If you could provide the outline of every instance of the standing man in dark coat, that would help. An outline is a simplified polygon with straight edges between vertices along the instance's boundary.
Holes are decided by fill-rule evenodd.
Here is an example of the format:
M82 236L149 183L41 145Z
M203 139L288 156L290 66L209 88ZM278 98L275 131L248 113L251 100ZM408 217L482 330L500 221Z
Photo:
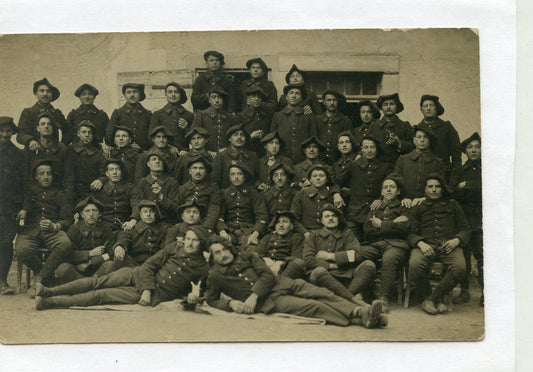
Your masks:
M224 55L216 51L206 51L203 57L206 63L207 71L199 75L196 79L193 85L193 89L191 99L195 112L208 109L210 106L208 95L212 89L216 86L220 87L223 91L227 92L227 101L225 102L226 110L231 113L238 112L237 104L235 84L231 75L224 74L223 66L225 66Z
M14 290L8 285L7 280L8 273L13 259L13 246L12 242L17 232L16 216L22 205L24 184L24 169L25 169L23 152L16 147L11 141L11 138L18 130L11 117L0 117L0 169L2 169L2 174L0 177L0 197L2 201L0 204L0 295L14 294Z
M37 120L39 114L48 113L52 119L62 131L62 142L67 145L71 142L73 134L62 113L59 109L56 109L50 104L59 98L60 94L59 90L48 81L46 77L35 82L33 86L33 93L38 101L33 107L25 108L22 112L19 121L19 131L17 135L17 142L27 147L32 151L34 151L39 148L38 138L38 134L36 130Z
M270 125L274 111L269 107L265 105L265 101L267 98L267 93L258 86L254 86L252 85L244 91L246 102L242 112L237 115L237 122L243 124L244 130L250 134L250 140L247 146L249 149L257 153L260 149L260 144L263 138L269 131Z
M262 106L269 109L269 111L275 111L277 107L277 102L278 100L276 87L272 82L268 80L268 68L265 62L260 58L254 58L247 61L246 64L251 77L242 82L240 88L245 99L250 95L246 92L261 90L264 95ZM243 110L244 111L249 103L245 100L242 106ZM264 133L267 133L266 129Z
M91 122L95 127L94 136L98 143L101 143L104 139L109 120L108 116L104 111L97 108L94 104L95 98L99 93L98 89L88 83L84 83L75 91L74 95L79 98L81 104L78 108L71 111L68 115L66 120L69 128L76 129L79 122L86 120Z
M190 178L188 166L190 160L194 159L200 156L204 157L207 161L211 164L216 153L208 151L206 148L209 137L209 133L206 129L199 127L193 128L186 134L185 138L191 150L180 152L180 156L177 160L174 172L174 176L180 185L185 184Z
M379 119L380 119L381 113L379 109L375 103L366 99L358 104L361 123L358 127L354 128L354 133L355 143L358 144L361 142L362 138L366 136L370 127L372 123Z
M309 115L318 115L322 113L322 108L318 100L316 93L306 88L305 83L304 76L304 72L298 68L294 63L291 68L285 77L285 80L288 85L301 87L302 91L304 95L302 102L302 106L304 114ZM287 106L288 102L287 94L284 89L284 94L280 97L278 107L279 110L283 110Z

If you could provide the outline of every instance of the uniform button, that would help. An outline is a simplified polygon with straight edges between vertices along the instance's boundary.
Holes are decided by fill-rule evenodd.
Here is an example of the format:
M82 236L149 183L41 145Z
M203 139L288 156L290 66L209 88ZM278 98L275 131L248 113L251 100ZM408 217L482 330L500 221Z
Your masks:
M239 273L238 276L241 277L243 276L242 273Z
M165 279L164 281L163 279L162 283L166 283Z

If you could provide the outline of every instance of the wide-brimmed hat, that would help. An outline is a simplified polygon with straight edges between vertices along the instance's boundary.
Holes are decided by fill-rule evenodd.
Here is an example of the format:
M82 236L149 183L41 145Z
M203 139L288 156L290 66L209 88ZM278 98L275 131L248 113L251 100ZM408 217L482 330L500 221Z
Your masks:
M253 175L252 171L244 163L240 162L235 162L237 163L231 164L229 165L227 169L228 169L228 174L229 176L229 171L232 167L236 167L240 169L241 169L244 174L245 178L245 183L248 183L252 181Z
M158 206L154 201L148 200L141 200L138 205L138 211L140 212L142 207L150 207L154 209L156 213L157 219L160 220L162 219L162 215L160 210Z
M126 89L130 88L132 89L136 89L138 90L140 95L139 102L144 100L146 98L145 91L145 86L144 84L132 83L127 83L122 86L122 94L124 94Z
M150 138L152 138L159 132L163 132L164 135L169 139L173 139L174 136L173 135L168 128L162 125L158 125L160 126L153 127L150 131L149 134Z
M192 207L197 207L200 212L201 217L205 217L205 215L206 209L204 205L199 204L196 198L192 198L194 199L189 200L177 207L176 211L179 216L182 214L185 209Z
M377 138L373 136L369 135L365 135L361 140L359 144L359 147L362 148L362 144L364 140L370 140L374 142L376 146L377 152L377 154L381 154L383 153L383 149L381 143L381 141Z
M310 137L301 142L300 147L302 151L304 151L306 147L313 143L316 144L320 152L325 151L325 147L323 143L315 136L311 136L313 137Z
M321 208L320 213L321 220L322 218L323 212L328 211L330 211L334 213L338 218L339 222L338 227L339 229L343 229L347 226L345 221L343 212L332 204L331 203L327 203Z
M215 87L210 88L208 92L208 96L209 95L213 93L218 93L218 94L223 96L226 97L228 96L228 94L222 87L218 86L213 86Z
M276 170L281 169L282 169L287 173L287 177L289 181L294 177L295 173L293 169L289 165L282 161L276 163L270 168L269 173L269 178L272 182L272 178Z
M288 85L283 88L283 92L286 97L288 91L291 89L297 89L301 91L302 96L302 100L305 100L307 97L307 93L304 87L303 86L293 85Z
M120 130L126 131L129 135L133 143L134 139L133 132L131 129L131 128L124 126L114 126L111 131L111 138L113 142L113 145L111 146L115 146L114 143L114 138L117 131Z
M186 232L190 230L191 231L193 231L196 235L200 242L200 250L203 251L207 251L209 247L208 247L210 239L210 235L207 229L204 227L200 225L193 225L186 228Z
M461 141L460 148L461 146L461 151L466 154L466 148L468 145L470 143L475 140L479 141L481 145L481 138L478 132L474 132L473 134L462 142Z
M322 95L322 99L325 100L325 96L328 95L332 95L336 97L338 102L339 102L339 105L346 102L346 96L341 93L337 91L333 90L326 90Z
M437 112L437 116L439 116L443 114L445 110L444 109L444 108L439 101L439 97L434 95L427 95L427 94L422 96L420 102L420 106L422 107L424 101L428 100L433 101L436 106Z
M210 55L214 56L219 59L221 67L225 65L224 55L221 53L217 51L209 50L211 51L206 51L203 56L204 60L207 61L207 60Z
M180 101L179 99L178 104L182 104L186 102L187 100L187 96L186 92L178 83L174 82L171 82L167 83L164 90L166 94L166 91L169 86L173 86L177 88L179 92L180 96Z
M187 163L187 169L191 169L190 168L193 164L198 163L198 162L203 163L206 168L206 169L209 173L212 169L212 165L210 160L201 154L198 154L190 159Z
M396 113L400 113L404 110L404 106L402 102L400 101L398 92L393 94L380 96L377 101L377 105L381 110L383 102L387 100L393 100L395 101L397 105L397 109Z
M338 144L338 142L339 138L344 136L349 137L350 140L352 145L352 152L355 153L358 151L359 146L356 142L356 140L353 134L350 130L344 130L338 134L336 139Z
M93 130L93 134L94 134L96 130L96 126L89 120L83 120L79 122L78 123L76 126L78 130L83 126L85 126L90 128Z
M191 137L195 134L198 134L202 136L206 139L208 139L210 136L208 131L207 130L207 129L200 127L196 127L191 129L186 133L185 138L186 142L190 142Z
M268 68L265 62L260 58L251 58L253 59L249 59L246 63L246 67L249 69L251 68L252 64L256 63L260 65L263 71L263 74L266 75L268 71Z
M0 127L4 127L7 126L11 128L14 134L18 132L18 127L15 125L14 120L13 118L5 116L1 116L0 119Z
M276 210L274 217L269 224L269 229L274 229L276 224L278 221L280 217L288 217L291 221L293 224L296 220L296 215L292 212L288 210L278 210L277 212Z
M305 75L303 71L298 68L294 63L291 68L286 75L285 78L286 83L289 84L290 78L291 74L296 71L300 73L304 79L305 82Z
M75 211L80 212L89 204L94 204L99 210L101 213L105 210L104 204L92 196L88 196L82 200L76 205L75 210Z
M277 138L280 143L280 152L282 152L285 147L285 142L281 137L279 133L280 132L274 131L272 132L271 132L262 138L260 142L261 144L265 145L274 139Z
M417 131L422 131L429 137L430 141L430 147L434 147L435 143L438 139L438 138L433 129L423 122L423 123L413 126L413 133L415 137Z
M361 107L365 106L369 106L370 107L373 114L373 118L375 119L379 119L381 115L380 109L378 107L375 103L369 100L365 100L358 103L358 108L360 112Z
M52 102L58 99L60 95L60 93L59 89L54 86L49 82L47 78L44 78L33 83L33 94L35 94L36 93L39 86L44 85L48 86L52 92L52 97L51 102Z
M91 85L87 83L83 83L79 88L77 88L74 94L78 99L83 92L83 91L88 90L90 91L92 95L97 96L99 93L98 89Z
M226 133L226 139L230 140L229 139L235 132L239 131L243 131L244 134L246 139L246 143L248 143L250 141L250 137L249 133L245 130L243 123L229 127Z

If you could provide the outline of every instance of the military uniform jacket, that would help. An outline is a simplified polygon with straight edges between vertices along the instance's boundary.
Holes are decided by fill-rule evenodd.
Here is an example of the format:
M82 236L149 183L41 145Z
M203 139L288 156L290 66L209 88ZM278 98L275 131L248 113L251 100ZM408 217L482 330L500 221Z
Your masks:
M213 161L213 167L211 175L211 182L217 185L222 189L226 188L230 186L229 175L229 166L241 163L241 164L245 164L252 173L252 180L247 180L248 182L252 182L257 179L257 176L259 172L259 163L256 154L249 150L245 149L236 149L231 146L229 146L226 150L217 154Z
M294 232L289 232L289 234L285 236L280 236L274 231L262 238L258 245L250 247L252 250L262 257L267 257L275 261L281 260L286 261L290 260L292 258L302 258L302 252L304 239L301 234Z
M392 172L392 165L389 163L383 162L380 157L370 161L362 157L360 157L351 163L350 174L350 195L349 208L354 210L362 206L366 206L376 199L380 198L383 179Z
M414 149L413 138L413 130L409 122L400 120L395 114L390 120L384 117L373 122L372 123L369 128L367 134L377 139L381 142L381 146L383 150L383 154L381 156L381 161L392 163L393 166L400 154L406 154ZM390 131L398 136L400 140L400 145L395 144L391 145L386 145L387 130Z
M329 117L327 112L325 112L317 116L317 127L318 137L323 143L326 148L324 156L324 160L326 164L331 165L339 158L337 147L337 138L339 134L344 131L352 131L352 124L349 118L339 112L336 112Z
M180 222L168 228L163 246L165 247L168 245L176 242L178 237L183 238L184 238L190 226L194 226L195 225L190 225L183 222Z
M269 167L268 163L271 158L267 155L259 159L259 165L258 184L263 183L267 185L272 185L272 181L270 179L270 170L275 166L282 162L291 168L293 164L292 159L285 156L278 154L272 158L273 162Z
M348 278L352 277L353 268L361 261L361 248L359 242L351 230L347 228L342 231L338 229L330 230L323 228L312 231L310 235L304 240L303 257L306 266L306 270L310 271L317 267L322 267L330 271L332 275L339 277ZM339 267L331 270L329 266L330 262L325 260L316 258L316 253L322 251L335 254L335 264Z
M253 187L245 185L237 187L232 185L222 191L221 210L220 217L216 227L217 234L223 230L233 231L237 229L249 228L260 233L260 235L264 235L267 231L268 219L268 215L265 202L261 195Z
M113 144L115 140L111 137L114 126L124 126L129 128L133 134L133 141L139 145L144 151L151 147L151 142L148 133L151 117L151 112L143 107L139 102L134 106L126 104L119 108L114 110L111 116L106 132L106 142L109 144Z
M151 174L137 181L132 191L131 198L132 218L140 220L138 206L142 200L149 200L155 202L158 206L163 216L163 222L176 221L176 210L178 206L176 200L179 185L172 177L167 174L162 174L156 180ZM152 186L156 181L161 187L162 200L160 200L159 195L152 192Z
M25 170L26 168L23 151L18 149L12 142L0 146L0 197L2 201L0 204L0 216L4 216L15 217L22 205L23 197Z
M187 295L187 293L183 293L183 282L189 283L201 281L205 284L209 269L209 266L201 253L195 254L187 254L182 247L176 244L172 244L165 247L148 259L139 267L135 268L134 275L136 286L140 291L147 290L152 290L151 306L154 306L161 302L170 300Z
M73 210L64 193L54 186L48 188L44 188L37 184L31 187L24 198L23 209L27 211L27 216L25 220L25 224L22 230L25 234L32 235L38 235L40 231L39 222L43 219L48 219L55 223L61 223L61 230L66 231L72 223Z
M455 197L461 205L473 232L482 231L482 169L481 160L475 161L467 160L463 166L454 174L452 172L453 178L449 181L454 190ZM465 187L460 189L456 186L463 181L467 181Z
M23 109L18 123L19 131L16 138L17 142L25 146L32 140L37 140L39 136L36 129L37 123L37 117L42 113L49 113L52 117L54 122L62 131L62 142L68 144L72 141L74 133L73 132L73 128L69 127L62 112L58 109L56 109L51 105L44 106L38 103L37 102L34 106Z
M274 112L271 108L263 107L256 109L246 106L241 113L237 114L236 121L241 124L242 124L246 132L251 135L255 130L262 130L264 135L270 133L270 125ZM259 139L252 139L246 146L251 150L256 152L262 149Z
M251 87L259 87L266 93L267 97L263 102L263 106L267 108L273 112L273 111L277 110L278 105L277 90L274 84L265 77L260 77L262 78L256 79L252 78L242 81L240 88L243 97L242 108L243 112L246 110L247 106L245 91Z
M75 199L80 200L90 192L90 185L94 180L105 177L105 159L101 148L95 144L87 146L84 145L79 142L76 142L68 146L66 158L67 168L72 169L74 176L74 181Z
M269 215L271 219L278 211L287 210L291 205L294 197L297 191L290 187L291 186L286 185L283 189L279 189L275 186L273 186L263 194L266 204Z
M220 212L221 194L220 190L217 186L206 181L200 183L196 183L192 181L189 181L178 187L176 198L176 204L179 206L190 200L196 200L198 204L203 206L206 211L206 215L203 221L202 225L210 230L214 230L220 216ZM179 219L182 216L178 216Z
M135 173L135 169L137 161L137 159L140 154L140 150L135 148L130 145L122 148L112 147L110 154L110 158L120 159L123 162L128 174L126 181L133 183L135 179L134 177Z
M206 129L210 135L206 145L206 150L217 152L222 148L228 147L228 142L226 138L226 133L229 128L236 124L235 118L229 113L224 110L220 110L218 111L211 107L204 110L196 112L194 118L193 123L191 128L196 128L200 127Z
M351 180L350 173L351 166L355 159L356 155L355 153L351 153L347 155L343 154L333 165L333 179L335 184L339 185L340 188L349 188Z
M258 312L266 298L276 283L276 279L273 273L267 266L261 257L256 253L250 252L246 252L235 255L234 261L225 267L215 263L211 268L207 280L207 288L206 301L211 306L226 311L232 311L229 305L230 300L226 298L219 298L222 292L233 299L244 302L249 297L251 293L257 294L258 298L256 309Z
M95 225L90 226L80 219L80 220L68 228L67 234L72 244L72 250L70 254L69 262L75 264L87 262L90 260L89 251L99 246L104 245L106 246L106 253L113 257L113 252L110 248L112 247L115 234L112 230L112 226L99 220Z
M408 250L407 235L410 231L410 221L408 220L404 222L393 222L394 219L400 216L404 216L409 218L409 213L407 209L401 206L400 200L396 199L388 203L383 202L376 210L370 212L364 225L364 234L366 243L372 243L378 241L385 241L394 247ZM382 220L381 227L374 227L369 219L374 216Z
M322 227L321 220L321 210L324 205L333 203L333 196L334 192L327 187L320 190L316 189L314 186L310 186L297 192L293 199L290 210L297 216L297 219L300 223L295 224L295 230L303 235L309 230L319 229Z
M427 199L412 209L410 218L411 222L411 231L408 236L409 245L413 248L417 247L417 243L422 240L434 247L438 247L446 241L455 238L459 238L463 246L469 243L471 231L463 211L458 202L453 199L443 198L437 201Z
M312 114L317 115L322 113L322 107L317 97L316 93L303 87L306 92L306 97L302 103L302 107L306 106L310 106L311 110L312 110ZM288 104L288 103L284 95L281 95L279 101L278 108L280 111L284 109Z
M191 102L194 108L196 115L196 111L208 109L209 105L208 93L210 89L216 86L221 87L229 95L224 99L224 104L229 112L238 112L236 90L235 92L233 77L230 75L225 75L222 69L214 73L208 70L197 77L193 85L191 98Z
M404 180L404 184L406 191L405 197L410 198L418 198L424 196L425 190L425 178L431 173L436 172L446 179L446 166L442 160L432 152L422 153L416 150L414 150L408 154L400 156L396 164L394 171L402 176Z
M190 127L193 121L193 114L185 109L184 107L178 104L177 105L167 104L162 109L155 111L152 115L149 130L149 134L156 126L163 126L167 128L174 137L172 144L176 146L180 150L188 150L188 144L184 138ZM180 117L187 121L188 125L186 128L182 129L178 124Z
M150 149L139 154L136 161L134 177L135 181L148 175L150 171L147 165L148 157L147 153L153 150L158 150L163 154L164 160L167 165L169 174L173 174L174 170L176 166L177 160L176 156L172 154L169 147L161 148L157 148L156 146L152 146Z
M371 123L367 124L361 123L361 125L360 125L354 129L353 134L354 132L354 138L355 142L352 146L354 150L355 151L356 151L356 147L359 147L362 139L368 134L370 128L375 121L374 119Z
M453 126L450 121L445 121L439 118L435 118L434 120L428 121L424 119L419 124L424 123L433 130L437 138L436 142L432 146L432 152L442 159L447 166L451 165L455 168L459 168L461 165L461 152L459 135Z
M117 184L107 181L99 191L93 193L92 195L104 205L104 210L102 214L102 220L121 228L122 223L126 222L131 215L131 208L130 199L133 186L129 183L123 181Z
M179 157L176 162L175 169L173 172L177 181L181 185L185 183L190 180L190 176L188 170L187 165L190 160L197 157L201 155L201 156L212 161L213 159L211 155L207 150L201 151L196 151L191 149L184 155Z
M87 120L94 124L96 128L94 135L98 142L100 142L104 139L109 121L109 117L104 111L99 109L93 105L81 105L76 109L72 110L68 115L66 120L68 124L68 127L73 129L77 128L77 124L83 120Z
M149 225L142 221L137 222L133 229L130 232L120 231L117 236L117 240L113 247L113 251L119 245L125 248L127 254L131 257L140 265L150 257L159 251L163 246L166 234L169 224L158 222Z

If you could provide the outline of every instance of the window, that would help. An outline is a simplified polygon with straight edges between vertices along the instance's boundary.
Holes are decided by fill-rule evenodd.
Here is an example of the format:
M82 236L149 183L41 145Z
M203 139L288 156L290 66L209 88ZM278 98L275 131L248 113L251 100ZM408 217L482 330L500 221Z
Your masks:
M344 71L305 71L305 83L314 93L323 92L329 89L337 91L345 95L348 102L354 102L369 99L377 99L381 90L382 72L366 72Z

